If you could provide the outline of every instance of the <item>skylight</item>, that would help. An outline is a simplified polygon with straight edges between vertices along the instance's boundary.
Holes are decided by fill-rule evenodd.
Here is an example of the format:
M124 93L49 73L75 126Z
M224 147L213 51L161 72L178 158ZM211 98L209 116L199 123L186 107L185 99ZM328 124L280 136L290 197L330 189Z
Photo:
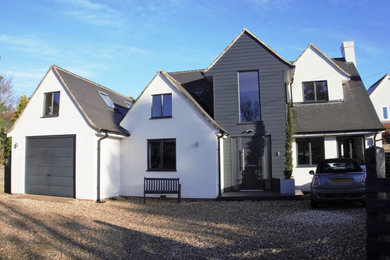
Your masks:
M109 94L103 93L105 92L98 91L99 94L104 101L107 105L108 106L111 108L114 108L114 104L108 95Z

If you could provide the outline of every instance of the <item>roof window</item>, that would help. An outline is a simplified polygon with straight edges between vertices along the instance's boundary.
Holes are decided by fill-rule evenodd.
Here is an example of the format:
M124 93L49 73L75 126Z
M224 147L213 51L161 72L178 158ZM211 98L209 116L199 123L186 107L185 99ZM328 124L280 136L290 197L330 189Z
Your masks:
M107 105L108 106L111 108L114 108L114 104L108 95L109 94L103 93L105 92L98 91L99 94L104 101Z

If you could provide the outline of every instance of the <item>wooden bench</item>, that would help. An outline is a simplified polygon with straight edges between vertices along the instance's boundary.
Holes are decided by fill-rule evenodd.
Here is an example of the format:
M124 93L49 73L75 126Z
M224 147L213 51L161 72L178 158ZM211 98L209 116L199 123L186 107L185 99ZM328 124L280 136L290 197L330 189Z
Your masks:
M181 198L181 185L179 182L179 178L146 178L145 176L144 181L144 205L146 198L146 194L177 194L178 196L178 202L180 202Z

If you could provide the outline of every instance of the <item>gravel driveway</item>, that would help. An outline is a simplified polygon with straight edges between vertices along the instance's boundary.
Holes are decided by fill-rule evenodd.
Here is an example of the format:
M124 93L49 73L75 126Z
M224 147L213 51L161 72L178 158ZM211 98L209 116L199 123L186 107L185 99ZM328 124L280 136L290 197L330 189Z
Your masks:
M62 259L230 259L244 259L248 258L269 259L365 259L365 224L366 214L365 209L357 205L349 204L336 205L320 210L311 211L308 200L296 201L245 201L237 202L191 201L185 200L178 204L176 200L156 199L149 199L145 205L137 198L121 200L110 200L100 204L89 201L49 197L0 194L0 259L34 259L39 258Z

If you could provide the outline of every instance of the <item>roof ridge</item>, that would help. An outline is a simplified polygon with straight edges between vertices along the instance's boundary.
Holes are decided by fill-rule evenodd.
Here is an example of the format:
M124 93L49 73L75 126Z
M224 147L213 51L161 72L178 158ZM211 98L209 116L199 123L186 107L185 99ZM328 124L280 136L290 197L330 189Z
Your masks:
M91 84L109 91L117 95L125 98L129 100L130 100L130 98L125 96L125 95L119 93L109 88L92 81L76 74L60 67L52 63L51 68L55 68L63 71L64 72L69 74L77 78L87 82Z
M206 70L207 69L195 69L193 70L186 70L182 71L168 72L166 73L171 74L183 73L192 72L199 72L197 71L202 72Z

